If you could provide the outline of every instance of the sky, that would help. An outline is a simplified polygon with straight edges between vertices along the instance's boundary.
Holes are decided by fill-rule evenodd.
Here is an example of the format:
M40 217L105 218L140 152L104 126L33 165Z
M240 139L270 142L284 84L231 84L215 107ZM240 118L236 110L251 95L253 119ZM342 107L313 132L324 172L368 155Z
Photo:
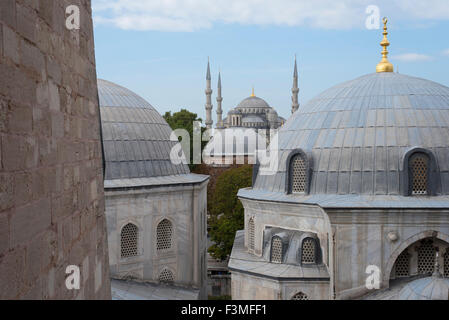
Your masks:
M379 17L388 16L389 59L398 72L431 80L449 86L449 0L399 0L393 1L353 0L108 0L92 0L93 9L97 73L99 78L108 80L128 88L143 97L161 113L185 108L205 119L205 81L207 61L209 56L212 76L213 119L216 123L216 87L219 69L222 77L223 109L225 114L250 94L254 85L256 95L262 98L278 111L279 115L288 118L291 113L291 91L294 60L295 54L298 60L300 109L309 100L329 87L375 71L376 64L380 61L382 30L374 28L378 9Z

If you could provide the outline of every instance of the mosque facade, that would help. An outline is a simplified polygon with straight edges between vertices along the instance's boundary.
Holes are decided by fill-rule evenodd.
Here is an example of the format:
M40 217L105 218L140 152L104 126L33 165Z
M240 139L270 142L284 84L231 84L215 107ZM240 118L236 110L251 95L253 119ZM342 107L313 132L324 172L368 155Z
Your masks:
M223 118L222 100L223 102L221 74L219 72L217 86L217 111L216 109L217 121L216 126L212 131L211 137L203 152L203 159L205 163L212 165L219 165L240 164L247 163L254 164L255 159L254 155L257 149L265 149L270 140L272 134L285 123L285 119L279 116L276 110L263 99L256 96L253 89L251 95L243 100L236 106L227 112L227 116ZM206 103L205 107L206 113L206 126L209 130L213 128L212 111L212 96L210 66L208 61L206 77ZM298 77L296 60L295 60L293 88L292 108L292 112L298 108Z
M232 299L270 299L293 300L344 299L447 299L449 266L449 88L431 81L393 72L393 66L388 60L387 20L385 18L382 45L382 59L375 72L337 85L325 91L297 110L276 134L277 144L269 151L277 161L277 167L255 166L256 176L252 187L240 190L238 195L244 207L244 230L237 232L228 267L232 275ZM378 280L367 286L368 277L376 273Z

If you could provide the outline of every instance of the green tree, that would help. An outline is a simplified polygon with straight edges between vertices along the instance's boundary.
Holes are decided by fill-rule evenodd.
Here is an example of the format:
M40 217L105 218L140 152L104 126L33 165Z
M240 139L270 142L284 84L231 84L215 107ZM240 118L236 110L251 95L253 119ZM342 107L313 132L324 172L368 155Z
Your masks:
M213 205L211 206L209 224L210 228L209 234L214 244L208 250L212 257L221 260L225 260L231 253L236 231L244 228L244 209L237 195L239 189L252 186L252 165L244 165L239 167L229 169L220 175L217 179L216 187L212 196Z
M193 125L194 121L202 122L202 119L198 117L197 113L192 113L185 109L181 109L180 111L172 113L170 112L166 112L163 117L168 123L172 130L179 129L185 129L189 133L190 139L190 162L189 167L191 171L194 171L197 165L193 164ZM201 152L205 146L207 142L201 141ZM201 131L202 135L206 129L203 127L201 127ZM185 154L188 151L184 150Z

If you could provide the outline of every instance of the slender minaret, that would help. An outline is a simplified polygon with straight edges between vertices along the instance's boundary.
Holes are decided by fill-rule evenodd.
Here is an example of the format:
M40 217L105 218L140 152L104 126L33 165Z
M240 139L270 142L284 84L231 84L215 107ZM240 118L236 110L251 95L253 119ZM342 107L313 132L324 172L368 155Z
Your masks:
M298 99L299 88L298 87L298 74L297 69L296 54L295 56L295 60L293 78L292 97L292 113L293 113L298 110L299 106Z
M221 92L222 91L221 82L221 72L219 72L217 90L217 99L216 97L217 103L217 127L221 127L223 126L222 121L222 102L223 100Z
M206 88L205 92L206 96L206 103L205 107L206 111L206 120L205 124L207 129L212 129L212 123L213 125L212 116L212 106L211 97L212 93L211 84L211 79L210 70L209 57L208 60L207 70L206 79Z

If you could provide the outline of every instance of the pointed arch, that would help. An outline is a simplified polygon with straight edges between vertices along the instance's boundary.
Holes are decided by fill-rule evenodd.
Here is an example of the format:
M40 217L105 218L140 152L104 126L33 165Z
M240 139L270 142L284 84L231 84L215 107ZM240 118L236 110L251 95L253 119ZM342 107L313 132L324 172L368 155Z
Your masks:
M404 195L408 196L425 195L429 195L431 196L439 194L441 189L441 181L439 173L438 164L435 156L431 151L423 148L413 148L405 153L403 160L403 164L402 177L403 181L402 186Z
M296 149L291 152L288 157L286 165L287 169L286 172L287 176L286 183L286 192L289 194L293 194L297 193L301 194L308 194L309 190L311 175L311 162L309 157L304 151L300 149Z
M172 247L173 229L173 225L171 221L167 219L163 219L157 226L156 231L156 247L157 251L170 250Z
M127 258L139 255L138 254L138 241L139 231L136 225L132 223L128 223L121 229L120 236L120 248L121 258Z

